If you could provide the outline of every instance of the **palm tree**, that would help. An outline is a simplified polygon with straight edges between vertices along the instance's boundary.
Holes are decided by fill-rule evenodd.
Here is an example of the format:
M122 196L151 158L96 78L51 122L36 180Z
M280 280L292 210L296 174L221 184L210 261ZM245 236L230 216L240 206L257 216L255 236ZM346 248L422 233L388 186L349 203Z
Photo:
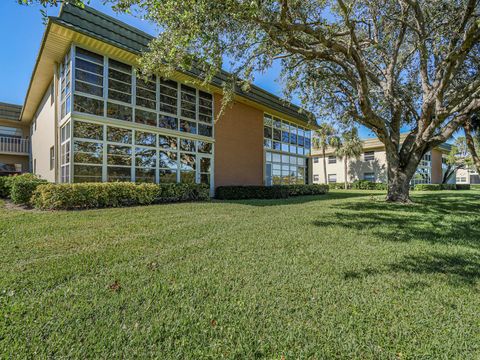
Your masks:
M363 148L362 143L359 137L357 128L353 128L350 130L344 131L341 137L341 141L336 151L336 155L341 159L344 159L345 179L345 189L348 189L348 165L349 159L353 158L358 159L363 152Z
M320 149L322 153L323 159L324 179L326 185L328 182L327 176L326 153L326 149L330 147L337 148L339 144L339 138L336 133L335 128L331 125L327 123L321 123L319 128L316 132L316 136L314 139L313 145L316 149Z

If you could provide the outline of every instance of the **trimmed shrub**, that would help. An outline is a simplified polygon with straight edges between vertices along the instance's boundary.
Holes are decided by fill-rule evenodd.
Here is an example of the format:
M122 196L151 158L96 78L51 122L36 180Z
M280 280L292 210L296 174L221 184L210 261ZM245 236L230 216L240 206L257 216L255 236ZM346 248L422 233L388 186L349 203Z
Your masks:
M330 190L340 190L345 189L345 183L329 183L328 185ZM351 184L348 184L348 188L351 188Z
M39 185L47 183L47 181L40 178L32 174L26 173L21 175L16 175L8 178L7 183L10 188L10 193L9 195L13 203L21 205L30 205L30 201L34 192Z
M441 184L418 184L414 186L414 191L435 191L442 190L442 188Z
M300 184L296 185L285 185L285 186L288 190L288 196L293 196L314 195L322 195L328 192L329 188L328 185L320 184Z
M282 199L287 198L290 196L317 195L321 195L328 192L328 186L320 184L299 184L297 185L285 185L263 186L221 186L217 188L215 197L220 200L234 200L257 199Z
M283 199L288 197L289 191L287 187L279 185L275 185L273 186L221 186L216 188L216 192L215 197L221 200L233 200L256 199Z
M440 185L441 189L442 190L457 190L457 186L454 184L442 184Z
M351 189L364 190L387 190L387 184L368 181L366 180L355 180L351 185Z
M58 210L83 209L145 205L159 203L186 201L203 201L209 199L209 186L201 184L140 184L129 182L113 182L111 183L89 183L67 184L48 184L39 186L35 192L32 199L32 203L35 208L46 210Z
M471 189L471 185L469 184L456 184L456 190L469 190Z
M470 187L470 189L475 190L480 190L480 184L471 184Z

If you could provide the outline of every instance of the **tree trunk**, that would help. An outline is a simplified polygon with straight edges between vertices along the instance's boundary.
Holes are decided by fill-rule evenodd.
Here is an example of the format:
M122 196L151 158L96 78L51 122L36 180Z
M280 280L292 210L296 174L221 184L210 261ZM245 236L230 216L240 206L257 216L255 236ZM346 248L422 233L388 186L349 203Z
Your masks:
M386 201L390 202L407 203L411 203L410 194L410 182L419 164L424 152L418 151L416 153L412 154L407 164L404 166L399 165L400 161L395 155L387 153L387 173L388 177Z
M325 147L322 147L323 163L324 174L324 178L325 184L328 184L327 169L325 154Z
M344 173L345 178L344 187L346 191L348 188L348 157L345 157L344 159L345 163L344 162L344 167L345 175Z

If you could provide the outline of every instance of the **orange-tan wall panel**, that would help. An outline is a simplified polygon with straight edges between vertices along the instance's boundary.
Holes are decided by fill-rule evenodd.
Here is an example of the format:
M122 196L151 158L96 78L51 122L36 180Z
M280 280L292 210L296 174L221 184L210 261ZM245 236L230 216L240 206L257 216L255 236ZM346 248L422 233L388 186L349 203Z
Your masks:
M250 106L236 101L232 106L227 109L224 114L215 124L215 155L214 172L215 186L234 185L263 185L263 179L264 156L263 147L263 112ZM216 93L214 98L215 106L215 115L220 111L222 96Z
M442 168L442 153L439 151L435 149L431 151L431 164L432 168L431 175L431 182L434 184L441 184L442 182L443 173Z

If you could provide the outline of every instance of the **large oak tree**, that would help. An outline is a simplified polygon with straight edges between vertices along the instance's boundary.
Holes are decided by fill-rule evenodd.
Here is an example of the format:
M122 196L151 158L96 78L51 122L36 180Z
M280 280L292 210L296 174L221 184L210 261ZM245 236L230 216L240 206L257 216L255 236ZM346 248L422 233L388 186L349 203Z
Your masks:
M230 100L235 86L247 87L256 74L268 69L276 59L281 63L286 98L295 93L299 96L305 108L320 117L361 124L372 130L385 145L387 155L388 201L409 202L409 184L423 155L448 139L480 109L480 8L478 0L210 0L109 0L120 12L133 9L160 26L163 33L151 43L150 49L141 60L145 72L156 72L176 68L188 68L194 64L202 70L206 82L229 60L232 70L232 83L225 84L226 100ZM410 131L404 139L400 136L401 129L407 127ZM46 3L55 0L38 0Z

